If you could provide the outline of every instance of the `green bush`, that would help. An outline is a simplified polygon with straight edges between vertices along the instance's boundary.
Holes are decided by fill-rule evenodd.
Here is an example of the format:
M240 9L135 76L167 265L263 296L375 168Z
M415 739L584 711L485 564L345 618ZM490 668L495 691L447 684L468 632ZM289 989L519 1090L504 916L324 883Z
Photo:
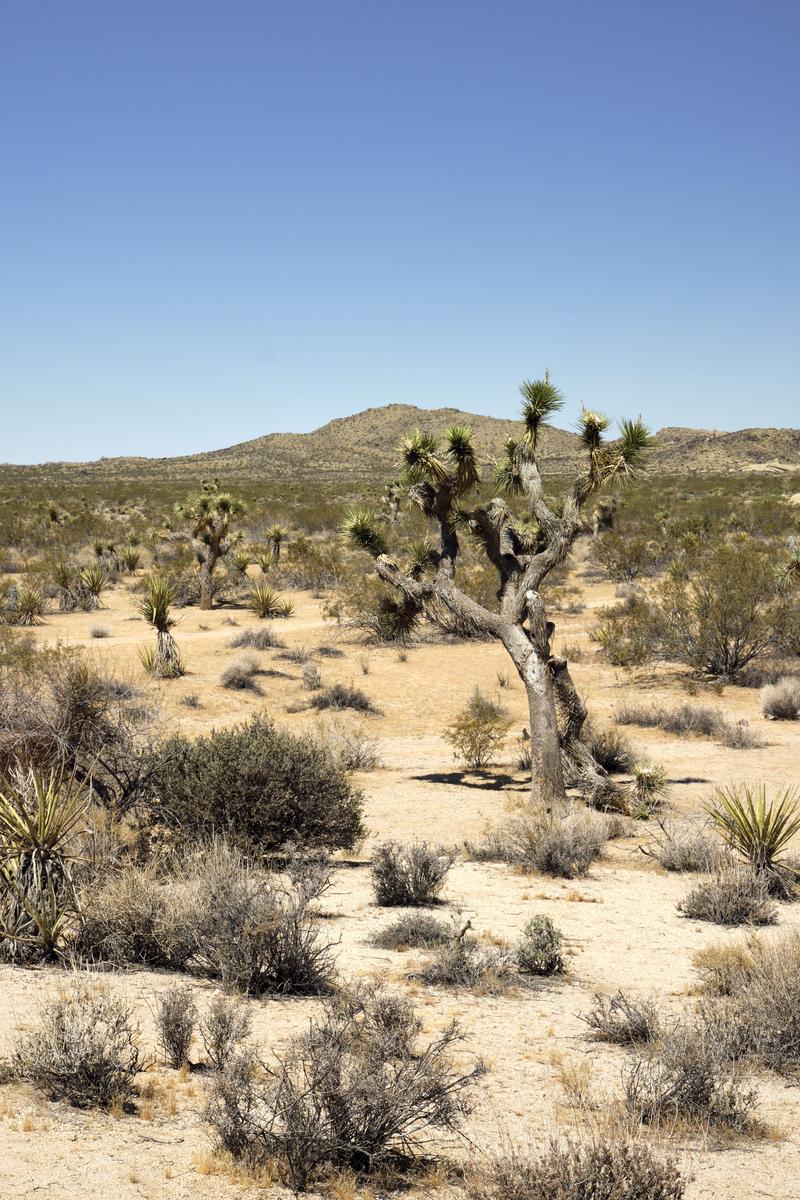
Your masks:
M506 706L487 697L477 688L459 713L456 719L444 732L444 736L453 746L454 756L468 768L481 769L493 761L511 726Z
M350 849L363 835L361 794L313 736L296 736L278 728L265 717L257 716L247 723L193 740L177 735L166 743L154 787L156 804L152 816L156 824L168 823L180 839L195 839L222 833L234 843L263 851L291 845Z
M565 973L566 965L563 955L563 937L550 917L537 915L526 924L522 937L516 949L516 959L519 970L527 974L545 976Z

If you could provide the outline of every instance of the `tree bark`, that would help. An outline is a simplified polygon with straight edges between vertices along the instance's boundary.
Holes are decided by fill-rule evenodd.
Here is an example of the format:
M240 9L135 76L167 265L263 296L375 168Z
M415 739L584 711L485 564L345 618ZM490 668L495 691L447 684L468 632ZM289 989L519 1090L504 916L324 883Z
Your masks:
M561 743L557 719L553 679L547 661L535 650L531 651L522 676L528 698L530 729L531 777L530 797L532 805L553 819L563 815L567 807L567 798L562 767Z
M212 569L208 560L200 562L200 597L199 606L201 610L210 610L213 605L212 582Z

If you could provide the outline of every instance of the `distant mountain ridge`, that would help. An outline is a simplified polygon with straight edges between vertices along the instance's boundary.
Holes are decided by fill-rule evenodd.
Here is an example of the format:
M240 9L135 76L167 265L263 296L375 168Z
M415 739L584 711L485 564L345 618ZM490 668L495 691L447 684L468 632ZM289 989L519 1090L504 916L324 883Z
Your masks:
M440 433L453 424L470 424L480 461L485 468L499 456L506 440L519 432L519 421L472 414L453 408L423 409L410 405L392 404L336 419L309 433L272 433L214 451L169 458L123 457L101 459L84 463L48 463L35 466L0 465L0 477L45 475L77 479L82 477L141 478L197 478L216 474L226 479L259 477L326 478L390 477L395 470L399 438L417 427ZM650 470L660 474L800 473L800 429L755 428L731 432L670 427L658 431L656 446L651 455ZM549 426L543 436L541 457L548 470L557 474L572 472L582 460L579 437L573 432Z

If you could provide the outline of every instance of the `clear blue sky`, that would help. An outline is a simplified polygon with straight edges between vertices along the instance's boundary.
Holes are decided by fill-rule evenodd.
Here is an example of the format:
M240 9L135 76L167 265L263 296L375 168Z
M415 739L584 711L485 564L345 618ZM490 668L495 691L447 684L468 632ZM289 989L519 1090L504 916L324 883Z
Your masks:
M795 0L549 0L402 0L0 0L0 398L4 415L0 460L23 462L125 453L170 454L219 447L270 431L311 429L333 417L394 401L514 416L519 380L548 368L571 400L562 424L572 421L581 400L617 415L642 413L652 425L800 425L798 70L800 7Z

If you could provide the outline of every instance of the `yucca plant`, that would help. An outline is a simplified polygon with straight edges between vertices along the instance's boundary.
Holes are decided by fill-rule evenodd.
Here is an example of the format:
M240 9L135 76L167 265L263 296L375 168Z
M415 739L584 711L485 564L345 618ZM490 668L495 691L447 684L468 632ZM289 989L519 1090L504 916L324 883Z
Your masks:
M109 573L105 566L98 562L80 570L77 583L78 599L80 607L86 611L92 611L102 606L100 598L109 583Z
M156 632L157 637L155 650L150 654L150 648L144 647L139 651L140 660L147 671L162 678L173 678L184 674L184 667L178 646L171 632L176 623L169 610L177 595L175 584L163 577L151 576L145 581L144 592L137 602L137 610L144 619Z
M271 619L291 616L295 609L291 601L285 601L277 590L271 586L259 583L254 583L251 588L248 603L249 608L261 619Z
M202 482L200 491L175 508L177 516L189 525L193 551L199 565L200 579L200 609L211 609L213 601L213 574L217 564L241 538L241 533L232 531L232 523L245 512L242 502L222 490L218 480Z
M768 798L766 785L762 783L753 787L747 784L717 789L711 802L705 806L705 810L727 844L750 863L755 871L776 878L785 877L788 869L779 860L792 838L800 831L800 802L796 788L780 787L772 798Z
M632 796L630 798L630 814L637 819L646 820L653 816L660 806L668 787L667 773L661 764L649 762L634 765L632 770L633 780Z
M13 608L9 615L12 622L17 625L30 626L37 624L37 618L44 614L46 604L43 592L35 585L22 582L16 591Z
M242 550L230 554L228 560L228 570L233 582L238 584L247 582L247 570L252 560L249 552Z
M267 575L273 563L273 557L270 549L258 548L253 554L253 561L259 568L263 575Z
M135 546L131 544L124 546L120 554L120 560L125 569L132 574L138 569L141 561L141 554Z
M77 589L79 578L79 570L75 565L61 559L56 561L53 567L53 575L55 584L58 590L59 610L63 612L73 611L78 604Z
M75 843L81 831L89 800L85 787L73 777L57 770L45 773L32 768L0 780L0 954L16 962L55 958L78 910L71 870L75 857Z

